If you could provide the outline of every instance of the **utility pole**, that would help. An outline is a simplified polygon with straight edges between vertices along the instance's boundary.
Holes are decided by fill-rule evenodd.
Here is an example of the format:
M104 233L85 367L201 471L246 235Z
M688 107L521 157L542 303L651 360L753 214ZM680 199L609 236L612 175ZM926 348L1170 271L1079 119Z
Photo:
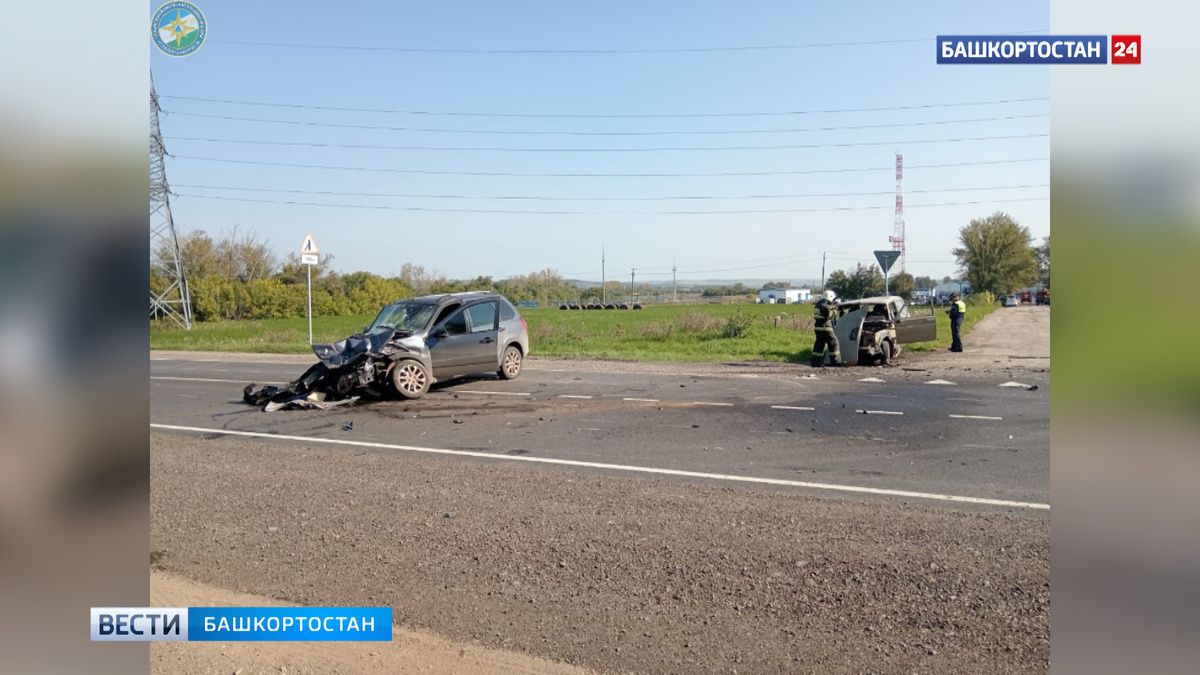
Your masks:
M673 303L677 303L677 291L676 270L677 268L673 261L672 273L673 287Z
M636 268L631 268L631 273L630 302L636 302L634 295L636 292L635 280L635 276Z
M605 275L605 249L602 243L602 304L607 304L606 299L606 290L605 286L606 282Z
M825 289L825 284L826 262L826 258L827 252L823 252L822 259L822 266L821 287L822 293Z

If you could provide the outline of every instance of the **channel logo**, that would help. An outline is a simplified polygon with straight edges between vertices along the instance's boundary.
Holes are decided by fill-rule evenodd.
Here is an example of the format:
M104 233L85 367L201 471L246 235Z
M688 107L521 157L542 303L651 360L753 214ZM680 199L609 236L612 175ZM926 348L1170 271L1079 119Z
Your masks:
M91 611L91 641L391 641L392 608L388 607L267 608L259 607L193 607L189 608L133 607L93 607Z
M937 64L1041 64L1060 65L1083 64L1108 64L1110 55L1114 64L1140 64L1141 35L1112 35L1112 51L1108 35L998 36L994 35L952 36L937 37Z

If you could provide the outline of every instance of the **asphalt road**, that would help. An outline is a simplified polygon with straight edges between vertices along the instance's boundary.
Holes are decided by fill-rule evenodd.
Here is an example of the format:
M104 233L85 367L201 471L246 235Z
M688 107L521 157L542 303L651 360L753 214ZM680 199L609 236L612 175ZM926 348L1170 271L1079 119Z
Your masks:
M656 476L727 487L935 505L949 503L964 508L1049 513L1050 385L1044 380L1036 390L1000 386L1007 378L917 379L895 368L862 368L814 378L805 370L747 376L688 373L686 365L666 373L603 372L580 367L542 367L532 362L515 382L486 378L441 383L419 401L382 400L331 411L263 411L240 402L242 388L249 383L283 383L302 373L304 364L238 360L153 359L151 363L151 424L155 431L212 437L270 438L390 455L425 453L456 455L469 462L499 462L629 476Z

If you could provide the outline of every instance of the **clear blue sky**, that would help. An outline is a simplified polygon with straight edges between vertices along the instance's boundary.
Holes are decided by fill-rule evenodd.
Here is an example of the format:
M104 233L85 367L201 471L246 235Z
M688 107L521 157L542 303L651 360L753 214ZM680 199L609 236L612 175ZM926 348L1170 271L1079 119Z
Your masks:
M1049 234L1049 199L1049 187L977 191L962 188L1048 185L1048 160L922 169L922 165L1049 157L1049 137L957 142L914 142L968 137L1049 134L1049 73L1040 66L936 66L934 35L1038 31L1049 27L1049 2L938 3L657 2L255 3L200 1L209 28L207 43L193 56L171 59L150 45L152 71L167 114L161 121L169 153L167 174L175 192L174 215L181 229L219 233L237 225L258 231L282 253L296 249L308 230L341 271L366 270L392 276L405 261L441 270L452 277L507 276L550 267L577 278L599 278L601 242L607 245L609 278L669 279L673 259L684 278L819 278L821 251L830 251L830 270L870 261L892 232L894 176L891 170L790 175L698 177L585 177L471 176L389 172L378 169L503 173L686 173L812 171L893 166L895 152L904 153L909 272L940 277L952 273L957 228L974 217L1004 209L1040 237ZM769 112L891 107L1031 98L1042 100L990 105L752 117L561 118L420 115L241 105L179 99L173 96L332 107L447 112L596 115ZM846 147L703 151L593 152L507 152L254 145L227 140L281 141L330 145L540 148L617 148L809 145L886 142ZM454 130L604 132L777 130L861 126L878 128L712 135L532 135L359 129L191 117L186 113L334 124ZM403 48L462 50L639 50L917 39L921 42L743 51L591 54L402 52ZM457 213L351 208L356 205L440 209L585 211L581 214ZM844 208L859 210L790 213L658 214L643 212ZM366 171L270 166L201 160L196 157L374 169ZM562 197L674 197L720 197L678 201L563 201ZM327 195L318 191L457 196L452 198ZM849 193L868 195L740 199L727 196ZM915 123L1012 116L1020 119L910 126ZM366 48L328 49L240 44L246 42ZM561 198L543 201L458 198L530 196ZM195 194L269 201L274 203L201 199ZM982 204L920 208L916 205L966 201ZM292 206L281 201L319 202L341 206Z

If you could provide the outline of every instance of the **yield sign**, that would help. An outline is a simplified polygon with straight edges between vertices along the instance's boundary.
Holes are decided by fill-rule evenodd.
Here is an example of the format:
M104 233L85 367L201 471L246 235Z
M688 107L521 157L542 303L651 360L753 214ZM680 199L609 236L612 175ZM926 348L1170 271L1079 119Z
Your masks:
M319 250L311 233L306 234L306 235L299 252L302 254L319 254Z
M882 269L884 274L886 275L892 266L899 257L900 252L896 250L881 250L873 252Z

